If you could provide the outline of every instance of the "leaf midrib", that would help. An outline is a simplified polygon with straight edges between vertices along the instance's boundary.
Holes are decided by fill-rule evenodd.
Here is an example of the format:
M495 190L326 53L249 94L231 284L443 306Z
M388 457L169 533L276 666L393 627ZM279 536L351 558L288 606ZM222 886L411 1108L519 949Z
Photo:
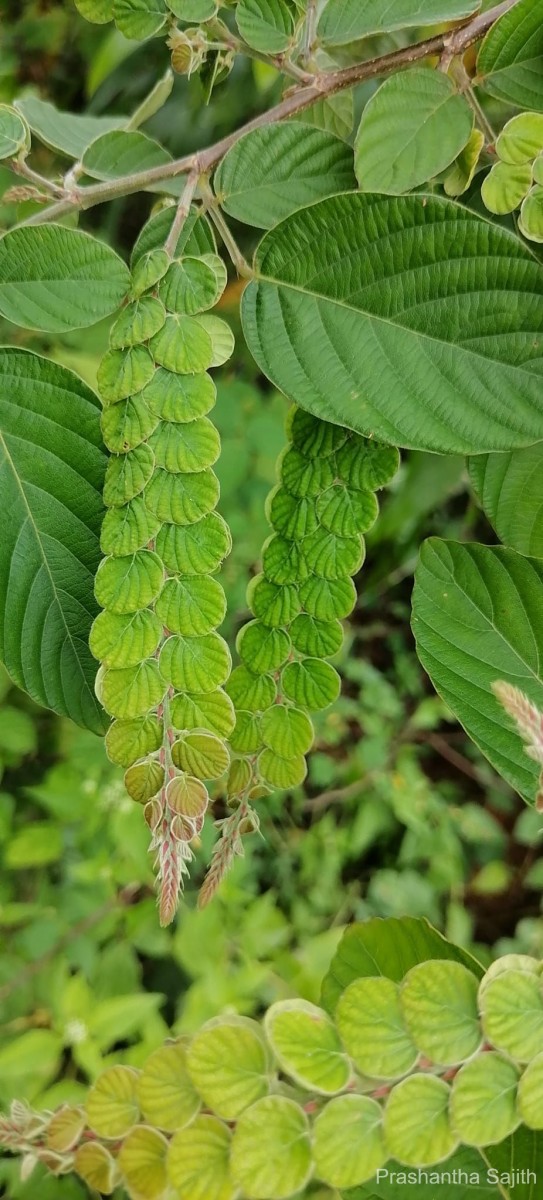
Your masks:
M496 364L503 368L523 373L533 381L537 378L536 372L526 369L525 364L509 363L503 360L489 357L472 350L457 342L441 340L422 331L412 329L398 321L394 322L391 318L383 317L366 309L352 306L341 300L324 295L316 291L278 279L273 276L255 274L252 284L271 284L280 289L289 290L301 295L339 308L343 308L352 313L358 314L368 320L395 329L401 329L415 338L429 343L438 347L443 346L449 346L460 353L468 355L474 359L486 364Z
M57 587L48 562L42 542L40 532L36 523L14 461L9 451L3 432L0 429L0 445L3 449L6 461L11 471L28 517L43 564L50 581L51 589L60 614L66 635L66 639L70 645L79 671L84 682L85 690L88 690L85 676L81 666L74 639L67 622Z

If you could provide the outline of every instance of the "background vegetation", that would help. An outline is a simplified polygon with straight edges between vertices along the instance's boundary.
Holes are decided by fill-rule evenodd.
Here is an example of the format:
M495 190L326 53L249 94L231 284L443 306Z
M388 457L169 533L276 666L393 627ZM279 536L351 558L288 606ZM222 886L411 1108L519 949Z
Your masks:
M146 826L122 787L122 772L107 762L102 741L39 709L0 676L0 857L0 1110L15 1097L27 1097L37 1108L82 1100L88 1083L110 1061L139 1065L172 1027L176 1033L193 1030L224 1009L256 1015L274 1001L293 994L317 1001L321 979L346 922L365 916L425 915L454 941L476 950L483 963L514 949L543 957L541 815L527 808L486 763L437 699L415 656L409 624L409 602L417 548L428 533L495 543L496 537L468 494L462 458L405 453L403 467L368 543L368 560L360 579L360 596L339 665L344 681L342 700L321 717L305 786L273 798L262 813L262 838L254 836L211 907L196 915L195 900L213 832L207 829L201 859L174 930L158 930ZM169 63L163 39L139 44L84 21L70 2L4 0L0 74L0 102L31 93L72 111L123 112L135 107ZM237 316L239 285L232 281L221 303L238 334L236 355L220 379L216 415L223 446L220 463L221 509L232 530L235 548L223 571L231 622L245 620L245 589L265 535L264 498L274 480L274 461L284 439L285 400L262 379L244 349ZM203 103L201 81L177 78L171 98L146 128L177 156L219 137L270 104L278 77L267 67L244 60L227 92L218 87L209 105ZM0 321L0 340L47 352L92 382L107 341L106 326L52 340L17 329ZM122 252L128 252L153 203L140 195L91 211L82 221ZM17 1200L74 1200L85 1193L75 1179L18 1180L18 1164L0 1160L0 1191ZM374 43L380 54L400 43L384 36ZM239 236L247 256L252 248L245 228ZM0 205L0 227L14 218ZM41 150L46 174L52 152ZM10 172L0 167L0 185Z

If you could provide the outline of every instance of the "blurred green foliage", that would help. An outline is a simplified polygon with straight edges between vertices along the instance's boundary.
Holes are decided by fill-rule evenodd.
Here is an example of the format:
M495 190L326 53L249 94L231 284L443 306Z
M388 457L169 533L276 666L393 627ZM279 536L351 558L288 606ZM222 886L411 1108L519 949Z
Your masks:
M224 1009L252 1015L289 994L318 1000L319 986L344 925L356 916L424 915L460 944L476 948L483 961L516 950L543 957L543 818L523 804L491 770L436 698L416 658L409 628L411 577L421 539L429 533L494 540L468 494L461 459L413 454L407 456L368 542L368 559L359 580L360 596L339 661L344 693L335 708L319 716L307 783L292 794L277 794L261 808L263 837L254 836L212 906L199 914L194 903L214 834L211 823L204 832L201 863L173 931L158 929L145 824L122 786L122 772L107 762L102 741L43 712L0 678L0 1109L14 1097L27 1097L37 1108L82 1100L87 1083L110 1061L139 1065L168 1033L193 1030ZM63 108L129 112L137 105L169 61L162 40L140 45L82 21L71 2L3 0L6 33L0 49L0 101L31 91ZM216 419L221 435L221 509L232 529L234 549L224 568L230 639L246 617L245 592L267 530L263 507L283 441L286 401L259 377L243 346L237 314L238 285L231 283L222 306L237 335L237 354L220 380ZM239 86L216 92L209 107L202 104L201 83L177 78L171 98L146 128L177 154L212 139L269 103L276 77L257 63L239 68ZM50 354L92 382L108 339L104 325L55 341L2 324L0 338ZM89 226L126 253L157 197L131 197L84 217ZM0 1160L0 1187L15 1200L81 1200L85 1190L74 1179L18 1179L18 1165ZM14 216L0 207L0 225ZM43 149L48 167L55 156Z

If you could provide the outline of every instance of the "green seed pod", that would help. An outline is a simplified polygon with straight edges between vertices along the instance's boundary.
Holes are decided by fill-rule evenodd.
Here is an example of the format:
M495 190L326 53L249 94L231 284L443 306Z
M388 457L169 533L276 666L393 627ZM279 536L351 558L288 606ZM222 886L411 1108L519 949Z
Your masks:
M229 530L215 510L219 495L218 481L211 468L220 454L220 438L208 415L215 403L216 389L206 369L231 351L232 337L223 322L211 317L205 325L197 314L216 303L226 282L226 273L215 253L172 259L162 248L152 248L138 258L134 271L131 299L113 325L108 350L98 371L103 402L102 431L111 455L106 472L104 498L107 510L100 539L104 557L96 576L95 593L102 610L91 628L90 649L100 663L95 690L107 712L114 718L105 742L110 759L124 767L127 792L143 809L157 855L161 923L168 923L175 913L180 885L193 855L189 844L199 835L210 798L204 781L225 776L231 761L224 741L236 723L232 699L222 690L232 668L229 649L217 630L226 614L224 589L213 576L231 547ZM290 644L286 633L262 627L266 635L276 631L286 656Z

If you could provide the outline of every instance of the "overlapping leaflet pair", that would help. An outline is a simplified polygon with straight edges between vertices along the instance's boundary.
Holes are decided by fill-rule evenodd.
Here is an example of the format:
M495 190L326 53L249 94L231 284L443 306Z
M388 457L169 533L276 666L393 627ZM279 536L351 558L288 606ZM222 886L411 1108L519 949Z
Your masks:
M240 664L231 672L230 650L218 631L226 612L225 591L215 576L230 548L230 532L216 509L220 488L213 467L220 454L220 436L209 417L217 393L209 371L225 363L233 349L232 333L224 321L209 313L226 285L226 269L215 253L170 255L157 245L142 250L133 269L131 298L111 329L110 347L99 368L98 381L103 404L102 431L111 454L103 490L107 510L100 539L104 557L96 574L95 593L102 610L92 626L90 648L101 664L95 690L113 721L106 738L109 757L126 769L125 780L130 797L142 804L152 834L161 886L161 920L172 920L183 876L192 857L190 844L201 831L209 799L206 781L225 776L227 802L234 811L244 803L247 817L243 831L258 824L248 805L272 788L288 788L302 783L314 732L308 713L331 705L340 691L339 675L326 659L337 652L343 640L341 621L352 610L357 595L352 581L364 558L363 536L379 511L374 491L389 481L398 466L398 452L293 408L288 421L289 442L279 462L279 482L267 501L272 533L262 551L262 574L251 582L248 599L254 617L237 635Z

